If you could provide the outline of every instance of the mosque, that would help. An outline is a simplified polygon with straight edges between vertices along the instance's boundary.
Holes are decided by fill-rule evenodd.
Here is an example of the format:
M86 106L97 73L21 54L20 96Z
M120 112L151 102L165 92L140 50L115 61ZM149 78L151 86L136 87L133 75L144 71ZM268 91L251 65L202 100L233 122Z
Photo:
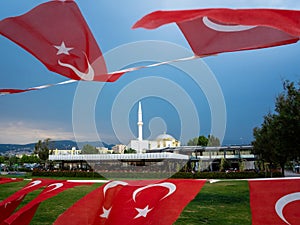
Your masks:
M141 102L139 102L138 109L138 120L137 124L138 128L138 138L130 141L127 147L129 149L133 149L137 151L137 153L143 153L147 151L145 150L157 150L172 147L180 147L180 141L176 140L173 136L170 135L165 133L158 135L156 139L154 140L144 140L143 137L143 126L142 111L142 107Z

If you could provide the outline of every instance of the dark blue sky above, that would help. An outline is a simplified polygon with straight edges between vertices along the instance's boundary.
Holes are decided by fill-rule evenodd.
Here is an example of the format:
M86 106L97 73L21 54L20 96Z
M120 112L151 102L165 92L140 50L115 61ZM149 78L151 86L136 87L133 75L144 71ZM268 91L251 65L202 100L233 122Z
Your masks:
M286 79L297 82L300 78L300 43L265 49L222 54L194 61L189 61L142 70L126 74L115 83L104 84L83 82L49 88L44 90L12 95L0 96L0 143L27 143L46 138L65 140L65 139L95 141L99 140L109 143L125 143L136 136L137 108L138 101L142 101L145 138L155 138L158 134L166 132L186 143L188 139L200 134L207 135L212 133L213 121L219 121L216 116L226 117L220 123L225 123L223 144L239 144L251 142L253 127L261 125L264 115L273 110L276 96L282 91L282 81ZM145 65L164 59L172 59L177 55L166 51L173 45L184 56L192 56L188 44L175 24L167 25L155 30L131 29L132 25L145 14L157 10L214 7L247 8L280 8L300 10L300 3L291 0L267 1L271 3L260 3L261 1L198 1L140 1L136 0L120 1L115 0L107 1L76 0L103 53L111 71L128 66ZM4 37L0 37L1 57L0 88L24 88L63 81L68 79L48 71L38 60L21 48ZM0 19L21 14L46 1L28 0L2 0L0 4ZM184 68L196 68L200 68L196 81ZM150 47L149 52L134 48L137 42ZM221 102L219 106L211 101L214 97ZM221 111L224 104L225 110L221 112L214 112L219 107ZM134 58L135 54L140 55L140 60ZM217 129L223 129L223 125Z

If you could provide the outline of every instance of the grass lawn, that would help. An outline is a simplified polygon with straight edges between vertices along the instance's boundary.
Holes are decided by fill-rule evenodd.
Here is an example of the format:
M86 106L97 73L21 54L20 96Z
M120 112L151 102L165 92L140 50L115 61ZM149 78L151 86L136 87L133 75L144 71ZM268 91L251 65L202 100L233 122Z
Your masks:
M203 187L201 191L194 200L189 203L182 213L180 217L174 225L198 225L202 224L217 225L251 225L251 217L249 197L249 190L247 181L224 181L212 184L206 183Z
M201 224L218 225L251 225L251 217L249 201L249 196L248 181L224 181L216 183L206 183L200 192L193 201L188 204L175 224L176 225L197 225ZM31 223L33 225L48 225L53 223L58 216L74 203L85 195L103 184L95 184L91 186L79 186L65 191L56 196L41 203L36 214ZM0 185L0 200L4 199L16 191L25 186L28 181L19 182ZM41 190L28 194L22 203L21 207L37 196L40 191Z

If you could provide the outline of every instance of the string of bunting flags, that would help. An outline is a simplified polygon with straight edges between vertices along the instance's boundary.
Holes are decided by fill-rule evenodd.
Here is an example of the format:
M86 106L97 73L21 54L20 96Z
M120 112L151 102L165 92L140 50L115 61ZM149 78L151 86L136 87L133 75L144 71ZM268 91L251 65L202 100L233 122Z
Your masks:
M182 211L189 202L194 199L208 180L182 179L167 179L165 180L140 180L110 181L102 181L104 184L87 194L76 202L56 219L53 225L80 225L84 224L95 225L103 224L104 225L130 224L141 225L147 224L152 225L162 224L166 225L173 224L180 215ZM300 204L300 178L278 178L274 179L248 179L249 185L250 203L253 225L288 225L298 224L300 216L299 208ZM0 225L25 225L30 223L40 203L68 189L81 185L90 185L94 182L99 181L82 181L78 180L74 181L45 179L33 179L23 188L0 202ZM26 195L32 191L43 188L38 196L20 209L15 211ZM12 183L23 179L11 179ZM0 178L0 181L10 179Z
M25 89L17 89L7 88L0 89L0 95L12 94L44 89L54 86L72 83L78 80L104 82L114 82L126 73L150 67L158 66L178 61L187 60L228 52L257 49L295 43L300 39L300 11L294 10L262 9L230 9L224 8L166 11L156 11L145 16L133 25L133 29L138 28L154 29L169 23L176 23L193 50L194 56L183 59L173 59L169 61L111 72L107 71L105 60L99 47L88 25L75 1L71 0L60 1L54 0L39 5L23 15L7 18L0 21L0 34L19 45L39 60L51 71L71 79L60 83L44 85Z

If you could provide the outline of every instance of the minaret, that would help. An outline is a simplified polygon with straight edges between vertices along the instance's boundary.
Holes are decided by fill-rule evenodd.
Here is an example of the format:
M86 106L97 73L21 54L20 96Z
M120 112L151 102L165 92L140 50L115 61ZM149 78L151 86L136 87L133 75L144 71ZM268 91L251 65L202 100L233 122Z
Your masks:
M139 102L138 111L138 124L137 122L138 128L138 140L141 141L143 140L143 128L142 115L142 111L141 102Z

